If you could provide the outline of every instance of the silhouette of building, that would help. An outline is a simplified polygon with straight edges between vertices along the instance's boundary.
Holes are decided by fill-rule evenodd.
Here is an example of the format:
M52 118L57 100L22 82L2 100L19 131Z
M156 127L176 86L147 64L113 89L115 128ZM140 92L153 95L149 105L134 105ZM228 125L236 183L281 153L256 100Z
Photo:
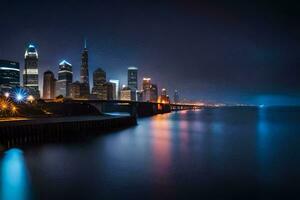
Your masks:
M113 84L109 82L106 82L106 73L103 69L99 68L95 70L93 74L93 85L92 93L94 96L95 94L97 98L101 100L112 100L113 98Z
M47 72L44 72L43 83L43 99L54 99L55 97L55 90L56 80L54 76L53 72L49 71L45 71Z
M39 98L40 96L39 91L39 87L38 68L38 54L36 49L34 45L30 44L27 48L25 52L25 63L23 75L23 86L28 90L29 94L34 96L35 98Z
M16 87L19 87L20 85L20 72L19 63L17 62L5 60L0 60L0 92L3 93L7 92Z
M136 94L137 98L138 103L139 102L143 102L144 101L143 96L143 90L137 90Z
M99 86L105 83L106 81L106 73L103 69L99 68L95 70L93 74L93 84L94 88L95 86Z
M153 84L151 84L150 87L150 102L157 102L158 98L158 90L157 85Z
M81 58L82 62L80 70L80 82L84 85L82 86L81 87L81 96L88 96L90 92L89 79L88 61L88 50L86 44L86 39L84 43L84 48L82 53L82 57Z
M179 94L177 90L176 91L175 89L173 98L174 100L175 105L176 104L180 102Z
M81 97L81 93L80 92L81 88L80 88L82 84L78 81L74 82L69 85L69 96L72 98L79 98Z
M56 96L61 95L65 97L68 97L69 95L69 85L72 83L73 79L72 65L66 61L64 59L59 65L58 79L56 82Z

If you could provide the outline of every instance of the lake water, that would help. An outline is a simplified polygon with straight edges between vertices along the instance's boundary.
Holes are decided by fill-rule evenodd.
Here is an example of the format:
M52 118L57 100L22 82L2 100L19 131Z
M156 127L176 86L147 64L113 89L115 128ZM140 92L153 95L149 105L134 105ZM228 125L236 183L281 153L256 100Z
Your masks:
M248 108L214 108L195 111L182 111L140 119L137 126L103 135L86 142L70 144L45 144L33 147L15 148L6 151L1 154L0 192L1 198L5 200L18 199L201 199L273 199L277 197L284 199L299 199L298 190L300 191L300 108L291 107L287 108Z

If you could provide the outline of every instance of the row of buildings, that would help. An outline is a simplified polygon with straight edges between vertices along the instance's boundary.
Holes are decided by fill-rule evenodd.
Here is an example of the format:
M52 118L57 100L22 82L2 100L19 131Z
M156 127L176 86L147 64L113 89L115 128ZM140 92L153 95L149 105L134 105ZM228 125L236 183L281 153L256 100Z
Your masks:
M65 60L59 63L57 78L53 72L48 70L49 71L44 72L43 81L43 94L41 97L44 99L54 99L59 96L77 99L89 99L112 100L143 101L168 103L170 100L166 89L162 89L159 95L157 84L152 83L151 78L144 77L140 88L138 88L138 68L134 67L128 67L127 85L123 85L120 88L120 80L107 80L106 73L102 68L97 68L93 73L92 81L94 87L90 87L88 56L88 51L86 41L81 55L80 77L80 81L73 81L73 71L72 64ZM23 86L28 92L28 93L36 98L40 98L39 85L39 77L38 52L34 45L29 45L26 50L24 55L25 61L23 76ZM0 60L0 92L2 93L9 91L13 88L21 86L20 81L20 67L18 62L4 60ZM179 100L178 92L175 90L174 97L174 102L178 104Z

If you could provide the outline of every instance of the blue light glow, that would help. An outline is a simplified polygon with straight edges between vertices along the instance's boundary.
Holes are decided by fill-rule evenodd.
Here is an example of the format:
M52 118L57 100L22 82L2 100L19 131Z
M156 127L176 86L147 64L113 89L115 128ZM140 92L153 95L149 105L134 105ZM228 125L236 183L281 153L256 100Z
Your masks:
M31 44L30 43L29 48L35 48L35 46Z
M263 104L259 105L259 108L264 108L265 106L266 105Z
M18 88L14 90L13 93L13 100L18 103L24 102L27 98L28 94L27 91L21 88Z
M65 60L64 60L58 64L61 65L65 65L66 64L72 66L70 63Z
M23 156L23 152L19 149L14 148L7 151L5 154L1 164L1 199L4 200L24 200L29 199L29 180L26 166L25 161Z

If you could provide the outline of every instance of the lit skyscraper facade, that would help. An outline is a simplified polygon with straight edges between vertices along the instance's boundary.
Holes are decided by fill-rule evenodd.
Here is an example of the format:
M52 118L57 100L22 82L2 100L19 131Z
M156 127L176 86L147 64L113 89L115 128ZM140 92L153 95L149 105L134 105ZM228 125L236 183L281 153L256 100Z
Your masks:
M32 95L36 97L40 97L39 92L38 71L38 54L36 49L34 45L29 45L26 50L25 53L25 63L23 75L23 86L28 89L28 92Z
M59 65L58 79L56 82L56 96L61 95L65 97L69 96L69 85L72 83L73 79L72 65L66 61L64 59Z
M120 85L120 84L119 80L109 80L109 82L113 84L113 100L119 100L119 96L120 90L119 91Z
M143 92L143 97L144 101L150 101L150 92L151 82L151 78L143 78L143 82L142 86Z
M131 88L127 87L123 87L121 91L120 92L120 100L127 101L132 101L134 99L135 95L135 93Z
M82 54L81 61L82 59L82 62L80 70L80 79L81 83L85 84L87 88L86 90L89 94L89 78L88 63L88 50L86 45L86 41L85 39L84 48ZM84 94L87 95L88 95L88 94Z
M0 92L3 93L8 91L15 87L19 87L20 85L20 74L19 63L17 62L5 60L0 60Z
M132 89L130 90L136 91L138 88L138 68L134 67L129 67L128 70L128 87Z
M49 71L47 71L44 73L43 82L43 99L54 99L55 97L55 90L56 80L54 76L53 72Z

